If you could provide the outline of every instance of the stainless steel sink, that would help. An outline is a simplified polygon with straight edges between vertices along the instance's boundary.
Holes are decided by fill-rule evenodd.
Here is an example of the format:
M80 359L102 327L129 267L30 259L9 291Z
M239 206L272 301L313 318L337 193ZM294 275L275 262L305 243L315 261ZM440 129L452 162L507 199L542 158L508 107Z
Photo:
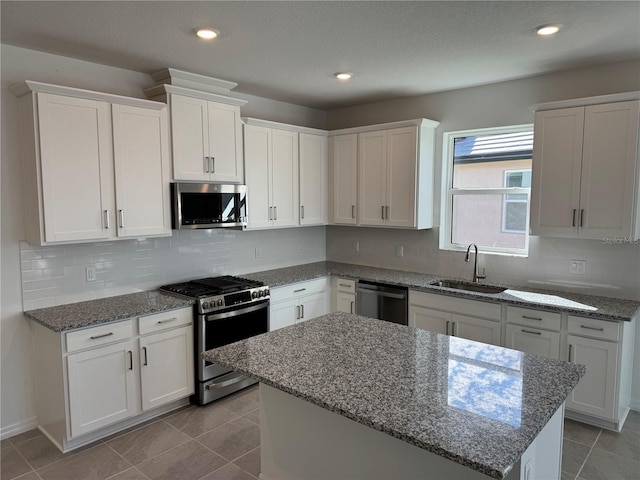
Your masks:
M500 293L506 290L508 288L503 287L488 285L452 280L442 280L433 283L430 285L446 288L490 294L495 294Z

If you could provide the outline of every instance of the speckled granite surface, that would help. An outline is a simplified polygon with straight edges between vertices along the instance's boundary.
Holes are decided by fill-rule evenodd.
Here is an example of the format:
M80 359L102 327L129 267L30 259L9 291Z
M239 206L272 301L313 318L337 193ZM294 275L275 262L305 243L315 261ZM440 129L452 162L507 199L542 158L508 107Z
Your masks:
M356 280L360 279L402 286L431 293L436 293L463 298L512 304L518 306L565 312L582 316L612 321L630 321L640 308L640 302L606 297L536 289L507 288L503 293L489 294L457 290L431 285L442 277L426 274L332 262L318 262L309 264L248 274L243 276L256 280L262 281L267 285L274 287L328 275L333 275Z
M585 367L547 358L350 314L335 313L205 352L205 358L243 372L266 384L392 436L498 479L504 478L584 374Z
M187 300L164 294L158 291L149 291L94 300L28 311L24 312L26 316L57 332L100 324L124 319L193 305L193 300Z

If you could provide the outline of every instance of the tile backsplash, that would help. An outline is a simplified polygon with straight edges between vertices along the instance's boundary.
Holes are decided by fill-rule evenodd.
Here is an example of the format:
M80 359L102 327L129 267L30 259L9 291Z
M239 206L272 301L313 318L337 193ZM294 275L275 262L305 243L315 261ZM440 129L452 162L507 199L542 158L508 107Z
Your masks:
M25 242L20 243L23 301L23 309L28 310L142 291L156 288L160 285L209 276L232 275L325 260L325 226L257 231L244 231L224 229L174 231L171 237L153 238L39 247ZM95 267L95 281L87 281L86 267Z
M531 236L528 257L480 254L479 263L488 277L483 282L574 292L640 300L640 242L620 243L592 240L538 237ZM328 226L327 231L327 260L420 272L471 280L473 268L473 257L470 263L464 263L464 252L444 251L439 249L438 229L417 231L340 226ZM569 274L569 262L573 260L586 260L586 270L583 275ZM400 246L402 255L398 256Z

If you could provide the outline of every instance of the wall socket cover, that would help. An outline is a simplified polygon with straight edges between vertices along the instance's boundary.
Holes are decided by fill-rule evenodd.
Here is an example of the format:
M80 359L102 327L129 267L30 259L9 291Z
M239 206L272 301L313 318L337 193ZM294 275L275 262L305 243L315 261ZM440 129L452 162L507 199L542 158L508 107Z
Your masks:
M571 259L569 262L569 273L571 274L584 275L586 272L586 260L581 260Z
M95 266L87 266L85 270L86 277L86 281L88 282L92 282L96 280L96 270Z
M262 256L262 249L258 247L256 247L255 250L255 258L261 258Z

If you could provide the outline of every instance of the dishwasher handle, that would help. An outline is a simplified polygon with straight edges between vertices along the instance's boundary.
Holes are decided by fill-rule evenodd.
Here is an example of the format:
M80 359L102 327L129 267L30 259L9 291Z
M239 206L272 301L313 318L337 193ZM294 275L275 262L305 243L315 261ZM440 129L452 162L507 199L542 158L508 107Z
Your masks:
M358 285L357 289L357 293L361 293L372 294L378 296L389 298L400 299L406 299L407 297L406 293L394 293L382 290L378 288L371 288L360 285Z

